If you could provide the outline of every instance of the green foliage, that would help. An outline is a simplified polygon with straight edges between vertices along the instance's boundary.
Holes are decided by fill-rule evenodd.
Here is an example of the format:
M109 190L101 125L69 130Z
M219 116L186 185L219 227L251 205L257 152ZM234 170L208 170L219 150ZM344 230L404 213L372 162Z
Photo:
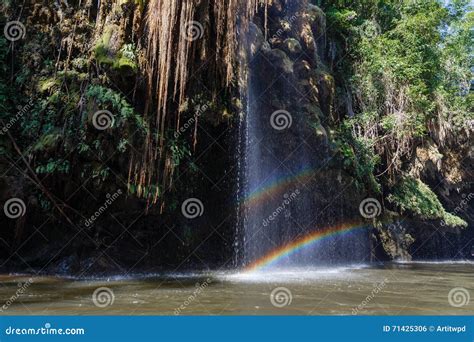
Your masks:
M138 129L144 132L148 129L141 115L138 114L124 96L117 92L109 88L99 85L90 85L86 92L86 98L90 101L92 101L103 110L106 109L110 109L114 115L118 114L118 118L116 118L116 127L122 127L127 121L134 125Z
M129 187L129 193L133 195L136 195L143 198L152 198L156 196L160 196L162 193L161 186L156 184L152 184L148 186L138 186L134 184L130 184Z
M70 164L68 160L54 159L50 158L47 162L46 164L37 166L35 170L37 174L45 174L62 173L66 174L69 173L70 169Z
M353 21L357 16L356 12L350 9L346 8L339 9L332 7L326 11L326 15L329 22L334 26L330 27L335 31L344 32L348 33L352 29Z
M392 194L388 197L388 201L398 206L402 211L407 211L420 217L423 219L432 220L443 220L448 225L466 227L467 223L457 216L447 213L443 206L434 192L424 183L421 180L408 177L402 180L395 188Z
M362 33L358 43L353 47L354 71L352 79L352 87L358 91L358 105L363 112L376 112L381 121L387 115L398 116L398 123L385 134L392 135L399 140L406 138L422 136L426 133L426 123L434 115L434 92L439 83L439 73L441 69L439 46L441 36L439 28L446 16L446 10L441 7L434 1L427 1L415 7L406 6L401 9L402 18L393 20L393 28L375 35Z
M60 140L61 138L61 134L57 132L53 132L53 133L46 134L41 137L36 143L31 150L33 152L40 152L47 151L55 147Z
M442 98L442 106L450 108L451 121L466 122L466 112L472 114L472 95L460 96L460 85L466 91L473 76L469 68L473 65L472 42L472 14L467 6L467 1L457 1L451 12L436 0L414 1L389 0L384 1L327 1L329 14L328 21L337 41L343 39L349 42L348 51L349 63L343 63L339 70L356 94L356 104L360 112L375 112L378 116L377 121L383 122L386 116L397 116L396 123L383 133L398 141L426 136L428 123L440 110L439 105ZM362 127L365 131L369 127Z
M136 52L135 46L132 44L126 44L122 46L120 50L116 53L112 51L109 46L113 28L110 27L105 29L104 33L94 48L94 55L97 62L101 65L107 65L118 72L123 75L134 74L138 68Z
M444 214L443 221L447 226L454 227L460 227L464 228L468 227L468 223L466 221L459 217L450 213L445 212Z
M120 71L127 72L129 71L133 73L137 71L138 67L137 62L136 50L134 44L124 44L120 50L117 58L114 64L114 68L118 69Z
M461 131L466 128L466 124L474 119L474 95L472 91L472 85L471 81L474 77L472 70L474 63L474 48L473 44L474 40L474 12L473 3L469 4L469 0L456 0L451 2L449 9L449 16L446 25L443 30L443 35L441 61L443 68L440 78L441 84L437 91L437 103L444 120L450 124L455 131Z
M170 139L172 138L168 139L169 143L169 148L171 152L171 159L174 166L174 167L178 167L185 158L191 156L191 153L186 143L179 139Z
M385 185L393 187L393 180L399 178L411 164L414 150L427 139L434 140L440 136L456 138L461 134L466 135L466 123L474 121L472 85L474 58L473 47L474 37L472 4L467 0L454 0L447 3L436 0L417 1L413 0L322 0L321 4L327 13L329 38L332 44L330 57L341 95L351 97L353 113L344 112L345 105L339 108L340 125L337 129L337 144L347 167L368 187L376 177ZM446 213L436 196L426 185L407 180L397 188L391 198L403 210L408 210L425 218L442 219L452 225L461 226L465 224L461 219ZM443 134L437 134L436 130L442 130ZM372 157L379 154L380 160Z
M379 156L371 152L373 143L370 139L364 139L353 135L350 130L350 125L345 125L336 133L335 142L338 149L343 158L343 163L345 170L355 175L356 185L360 188L367 188L375 192L380 192L381 187L374 175L374 171L380 160Z
M410 211L420 216L425 219L439 219L443 217L443 207L436 196L427 185L417 179L410 178L406 178L396 187L393 194L388 198L391 203L394 203L400 207L402 211Z
M104 29L104 33L102 35L94 48L94 54L96 59L99 64L113 64L113 56L112 58L111 53L109 50L109 45L112 34L112 27L108 27Z

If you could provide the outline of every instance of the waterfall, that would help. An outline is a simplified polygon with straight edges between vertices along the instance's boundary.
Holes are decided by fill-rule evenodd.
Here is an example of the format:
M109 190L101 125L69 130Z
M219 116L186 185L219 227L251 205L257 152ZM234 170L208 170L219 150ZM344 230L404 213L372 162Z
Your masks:
M337 183L337 176L327 168L333 156L326 132L312 108L319 107L318 99L308 95L304 87L308 82L295 71L301 60L263 41L264 35L256 25L250 24L249 34L242 43L247 50L245 59L241 55L240 70L240 94L242 106L242 114L239 121L239 145L238 216L235 250L241 265L248 265L279 249L285 250L284 246L295 243L295 251L284 253L278 259L277 267L315 266L340 262L361 262L367 260L370 249L367 231L357 232L347 229L343 236L329 230L327 234L304 248L297 241L307 241L303 238L314 233L317 238L318 232L340 223L345 215L343 207L337 203L340 189L346 185ZM334 192L327 186L334 186Z
M276 248L302 236L308 232L308 227L314 217L311 213L311 195L306 187L310 172L312 168L309 147L304 144L304 130L299 129L302 123L295 114L284 108L278 109L269 107L262 98L263 82L251 67L249 71L248 84L246 94L246 114L242 124L243 133L243 173L241 210L243 229L243 264L249 264ZM299 255L287 258L284 262L289 265L295 264L299 265L310 261L311 252L305 251Z

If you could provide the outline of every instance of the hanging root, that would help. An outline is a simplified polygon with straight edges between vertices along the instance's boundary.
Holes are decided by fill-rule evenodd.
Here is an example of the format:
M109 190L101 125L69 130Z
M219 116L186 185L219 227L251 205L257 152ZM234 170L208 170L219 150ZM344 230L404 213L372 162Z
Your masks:
M217 84L221 86L228 86L232 84L234 76L235 58L238 47L238 32L246 32L250 21L260 6L267 7L272 0L150 0L144 18L146 48L145 49L146 61L145 70L147 82L147 102L145 106L145 113L151 128L145 142L143 155L139 158L131 158L130 170L136 170L134 179L128 180L136 182L138 196L145 197L153 204L158 202L162 194L171 188L174 169L171 153L166 145L166 134L171 130L178 130L180 117L179 108L185 101L190 74L195 68L195 52L201 52L200 56L213 57L212 61L206 61L216 70ZM215 57L206 54L207 47L216 52Z

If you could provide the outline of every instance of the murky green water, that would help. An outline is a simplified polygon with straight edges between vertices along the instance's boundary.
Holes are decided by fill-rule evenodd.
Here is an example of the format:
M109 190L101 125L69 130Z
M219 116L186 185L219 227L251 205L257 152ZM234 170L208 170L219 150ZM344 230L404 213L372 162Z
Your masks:
M176 275L165 277L141 277L126 279L84 280L74 280L51 277L32 277L32 284L28 283L29 276L0 276L0 304L5 304L2 314L69 315L175 315L346 315L356 314L367 315L375 314L384 315L474 315L474 263L457 264L441 263L436 264L396 264L374 267L322 269L295 269L283 271L238 274L217 272L192 275Z

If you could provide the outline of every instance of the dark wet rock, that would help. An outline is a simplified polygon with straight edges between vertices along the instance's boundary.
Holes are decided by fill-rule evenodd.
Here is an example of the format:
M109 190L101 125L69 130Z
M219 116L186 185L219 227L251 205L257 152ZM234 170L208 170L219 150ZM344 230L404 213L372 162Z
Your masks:
M302 51L302 49L301 45L298 40L297 40L293 38L287 38L283 43L281 48L285 51L288 55L296 57L300 55Z
M314 71L309 62L303 59L300 59L295 62L294 66L295 72L295 76L302 80L306 80L312 77Z
M283 49L283 39L282 39L279 37L270 37L268 41L271 46L274 50L276 48L280 49Z
M390 260L407 261L411 261L412 257L409 251L410 246L413 244L414 240L412 236L407 232L407 228L400 222L396 222L377 229L379 237L378 241L380 242L386 254Z
M273 49L265 53L266 58L269 60L270 64L269 66L273 68L278 72L282 72L286 74L292 74L293 72L293 63L290 59L285 53L285 52L279 49Z
M333 111L335 95L335 80L331 74L323 70L318 70L318 80L319 98L319 102L324 115L328 118L333 122L337 121L336 113Z
M315 130L315 134L320 143L325 145L329 144L328 135L325 128L320 124L319 124L314 128Z
M268 9L268 12L271 17L276 17L281 16L284 8L284 1L282 0L273 0L271 4Z
M252 57L259 53L263 47L264 43L265 43L263 34L261 30L258 26L253 23L250 23L249 28L249 32L247 36L247 43L249 47L249 52Z

